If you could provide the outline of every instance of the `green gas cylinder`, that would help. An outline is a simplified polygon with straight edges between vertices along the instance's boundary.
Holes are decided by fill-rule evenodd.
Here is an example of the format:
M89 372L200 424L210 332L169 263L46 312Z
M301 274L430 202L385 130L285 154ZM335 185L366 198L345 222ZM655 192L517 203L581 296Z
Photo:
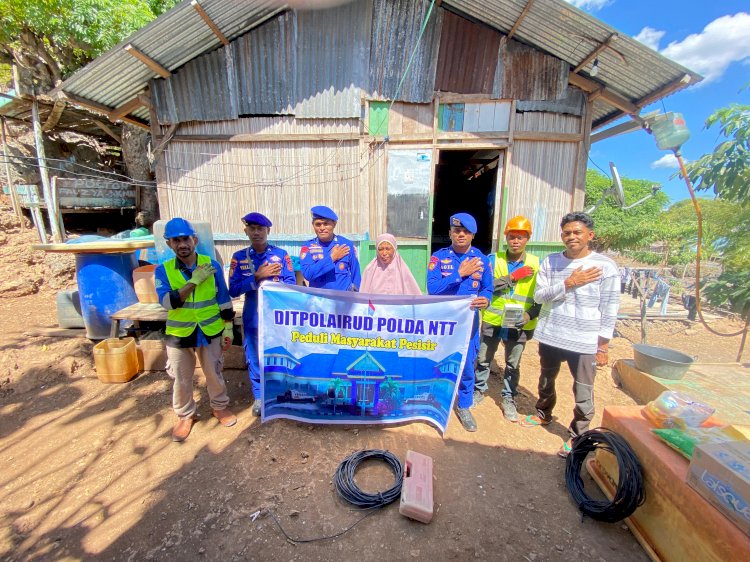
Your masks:
M655 117L648 123L651 130L655 137L658 148L662 150L670 150L677 149L685 143L690 138L690 132L686 125L685 119L681 113L670 112Z

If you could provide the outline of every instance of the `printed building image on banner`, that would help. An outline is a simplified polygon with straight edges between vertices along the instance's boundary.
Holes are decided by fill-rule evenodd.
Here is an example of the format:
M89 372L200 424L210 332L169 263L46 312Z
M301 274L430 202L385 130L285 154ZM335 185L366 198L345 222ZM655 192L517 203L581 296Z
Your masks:
M314 423L373 424L419 420L426 421L445 431L465 358L475 312L468 307L473 297L440 296L404 297L333 291L272 283L266 283L261 287L259 339L262 391L262 420L285 418Z

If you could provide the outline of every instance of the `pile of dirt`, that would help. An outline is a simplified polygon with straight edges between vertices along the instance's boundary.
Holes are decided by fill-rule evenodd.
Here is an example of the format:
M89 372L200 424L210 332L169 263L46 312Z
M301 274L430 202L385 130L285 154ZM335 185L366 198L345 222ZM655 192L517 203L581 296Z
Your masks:
M75 285L75 257L71 254L53 254L31 249L31 245L39 243L38 234L27 219L19 220L13 211L7 197L3 196L0 200L0 297L18 297L35 294L41 291L50 291L55 292Z

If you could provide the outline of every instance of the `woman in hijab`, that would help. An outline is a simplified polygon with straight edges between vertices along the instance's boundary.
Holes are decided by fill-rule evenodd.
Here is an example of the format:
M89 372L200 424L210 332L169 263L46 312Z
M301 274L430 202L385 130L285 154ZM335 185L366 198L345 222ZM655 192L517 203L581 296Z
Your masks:
M377 256L365 267L359 292L398 295L421 295L422 293L413 275L397 250L397 243L395 237L390 234L383 234L376 238Z

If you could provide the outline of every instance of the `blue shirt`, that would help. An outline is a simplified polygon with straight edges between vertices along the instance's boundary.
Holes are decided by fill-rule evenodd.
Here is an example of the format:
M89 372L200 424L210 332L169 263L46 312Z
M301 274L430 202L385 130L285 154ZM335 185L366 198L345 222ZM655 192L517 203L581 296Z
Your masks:
M427 279L427 289L429 294L438 295L472 295L491 299L493 286L492 277L492 271L489 258L472 246L465 254L458 254L450 246L439 250L432 255L428 266ZM482 261L482 266L479 271L465 278L460 277L458 270L464 260L478 258Z
M181 307L183 303L177 290L172 290L165 268L165 264L160 264L155 271L155 286L160 304L169 311ZM217 292L216 299L219 306L222 319L227 320L233 320L234 314L231 299L224 279L222 266L216 261L211 258L211 265L215 268L214 279ZM209 341L217 336L207 337L197 325L195 331L189 336L185 338L178 338L174 336L167 336L167 344L172 343L174 347L199 347L208 345ZM175 258L174 265L181 273L187 282L197 266L197 262L190 268L179 259Z
M312 287L345 291L358 291L361 281L360 269L354 246L351 241L341 236L336 236L329 242L321 242L317 237L307 241L301 250L300 255L301 269L304 277ZM345 245L349 247L349 254L334 263L330 256L331 251L335 245Z
M247 328L253 328L258 326L258 284L255 280L255 273L262 266L266 264L280 263L282 267L280 275L263 280L268 281L282 282L288 284L295 284L296 280L290 256L281 248L268 244L263 252L259 253L251 246L234 253L231 260L229 276L229 294L233 299L243 294L245 298L243 310L243 325Z

